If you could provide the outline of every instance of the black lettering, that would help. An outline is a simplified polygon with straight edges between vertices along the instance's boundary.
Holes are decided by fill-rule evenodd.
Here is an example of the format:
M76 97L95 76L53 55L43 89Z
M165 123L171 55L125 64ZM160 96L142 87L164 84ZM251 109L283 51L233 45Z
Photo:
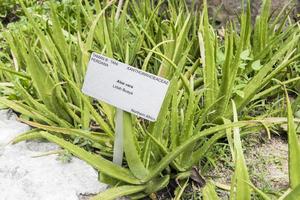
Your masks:
M159 82L164 83L162 84L168 85L169 81L168 81L164 79L151 74L140 70L129 66L128 65L127 70L128 70L139 74L147 77Z
M104 62L102 62L102 61L95 58L90 59L92 60L92 61L104 66L108 67L108 64Z
M133 88L133 86L129 84L126 84L127 87L132 88Z
M125 83L123 81L119 80L117 80L117 84L118 82L119 84L124 85Z

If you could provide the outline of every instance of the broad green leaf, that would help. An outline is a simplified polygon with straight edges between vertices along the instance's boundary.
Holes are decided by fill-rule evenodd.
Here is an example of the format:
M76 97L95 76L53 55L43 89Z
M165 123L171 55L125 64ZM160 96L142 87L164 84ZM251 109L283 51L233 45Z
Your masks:
M262 66L260 62L260 60L257 60L253 62L251 66L253 70L258 71Z
M144 185L135 185L137 186L129 185L125 185L109 189L99 194L92 198L92 200L112 200L117 198L118 197L130 196L133 199L140 199L140 198L145 196L145 194L150 194L158 191L166 187L170 181L170 177L169 176L165 176L163 177L155 178L151 181Z
M239 90L236 90L235 92L239 97L244 98L245 95L243 91Z
M286 43L284 43L282 47L277 51L267 63L263 65L263 66L253 78L248 82L243 91L245 95L244 99L238 96L234 99L236 103L238 111L239 110L240 110L244 107L245 107L248 102L255 96L257 92L262 89L265 84L269 81L278 73L283 69L288 66L293 61L289 59L292 55L289 54L285 55L288 51L294 47L296 41L298 41L299 37L290 36L290 41ZM278 67L274 70L274 66L277 62L281 62L276 66ZM284 59L282 60L283 55ZM276 69L280 69L281 70L276 70Z
M85 96L77 86L77 85L70 80L69 81L67 77L65 77L68 82L77 94L80 96L84 103L87 107L95 119L95 120L108 135L113 136L113 132L110 127L103 118L96 110L93 106L91 102L89 100L87 96Z
M68 45L66 41L65 37L62 30L60 22L58 18L57 13L58 12L55 6L52 1L52 3L50 3L51 11L51 16L53 31L53 35L52 39L54 43L57 47L57 49L59 52L59 54L62 58L64 62L65 67L68 68L69 68L72 60L71 61L71 56L69 51L68 50Z
M11 143L14 144L24 141L29 140L42 139L43 137L40 130L36 129L35 129L28 131L19 135L12 140Z
M288 129L288 139L289 159L289 175L290 187L293 189L300 185L300 173L299 169L300 163L300 147L298 135L296 133L296 127L295 127L293 114L289 98L287 91L285 90L287 106Z
M259 189L252 184L250 183L248 183L256 193L258 193L263 200L271 200L271 198L269 196Z
M180 200L182 197L187 186L188 186L188 182L189 180L187 179L183 186L182 186L178 184L179 185L175 191L175 193L174 191L175 195L174 200Z
M51 125L56 125L56 123L55 123L49 119L45 116L41 114L36 110L25 105L20 102L9 100L5 97L0 97L0 102L8 107L12 108L13 110L23 114L35 120L39 121L43 121L48 124Z
M203 73L204 83L206 90L205 94L206 92L205 99L207 108L208 107L216 101L218 92L219 91L217 79L217 70L215 62L215 52L216 48L215 43L215 35L209 23L208 16L208 11L207 0L204 0L203 18L203 22L201 24L199 28L198 37L200 49L201 57L203 64Z
M193 126L195 109L198 101L200 100L195 97L195 94L193 90L194 89L193 78L192 78L190 82L189 90L189 94L187 106L186 111L184 116L183 129L180 136L180 145L184 141L191 137L193 133ZM191 145L189 149L188 149L182 154L181 161L180 161L184 166L188 166L189 162L190 164L191 159L190 155L192 154L194 148L195 147Z
M137 178L142 179L148 175L148 171L145 167L142 161L138 151L138 146L137 148L138 143L136 140L132 121L131 114L126 112L123 114L124 136L124 150L127 162L131 171Z
M1 65L2 65L1 62L0 63L1 64L0 66L0 70L3 71L10 73L14 75L25 79L29 79L30 81L31 77L21 72L18 72L12 69L2 66Z
M117 165L109 161L102 157L103 156L93 154L79 147L56 136L46 132L41 132L42 136L46 139L57 144L63 148L67 149L69 151L76 156L89 164L93 167L100 171L102 173L127 183L136 184L140 184L140 181L134 177L132 173L128 170Z
M242 53L241 51L240 58L243 60L251 60L251 58L249 58L250 54L250 50L248 48L246 51L245 49Z
M272 86L269 88L262 91L254 96L253 100L256 100L267 97L269 95L273 95L271 94L277 90L277 89L281 87L282 86L278 84L273 86ZM295 77L283 82L281 82L285 85L295 82L300 81L300 77ZM300 96L298 96L299 100L300 103ZM297 103L296 101L295 103ZM300 118L299 116L298 118Z
M222 131L217 133L216 133L210 138L206 141L205 142L199 149L195 150L191 153L191 156L192 162L184 165L191 167L197 164L206 154L213 145L225 135L224 131Z
M103 133L98 133L84 130L78 129L66 128L51 126L44 125L34 122L23 120L21 120L22 122L27 124L33 127L38 128L43 130L48 131L65 134L66 135L71 135L85 138L90 140L94 142L101 143L105 144L106 143L112 142L110 138L106 135Z
M214 185L210 182L208 182L205 186L202 191L203 195L203 200L218 200L220 199L217 194L215 190L215 189Z
M299 185L291 191L284 199L285 200L298 200L300 197L300 185Z
M250 54L250 49L248 53L245 49L249 44L250 40L251 28L251 18L250 5L250 1L247 1L247 10L246 14L243 9L243 11L240 18L241 22L240 33L240 37L236 39L235 30L232 25L228 26L228 32L226 35L225 42L226 60L222 69L223 73L222 80L219 93L219 98L223 98L220 102L217 107L217 111L215 117L219 118L223 116L229 110L229 102L233 95L232 95L236 81L238 80L238 75L239 68L243 68L243 62L242 64L241 54L249 56ZM235 51L234 47L238 48Z
M250 181L246 164L243 152L242 145L240 137L240 131L238 127L234 127L233 130L234 139L234 143L235 171L232 179L231 188L230 199L235 200L241 199L246 200L250 200L251 198L251 194L250 187L248 184ZM238 119L236 107L234 101L232 101L233 113L234 118L234 122L238 122Z
M145 185L137 186L127 185L123 185L125 186L122 186L111 188L91 198L91 200L114 200L117 198L122 197L140 192L144 190L145 190L146 186Z
M34 31L38 37L45 51L48 55L50 57L51 57L53 61L54 59L53 60L54 52L55 48L53 43L49 41L49 40L45 34L44 34L42 30L38 25L38 24L34 19L32 14L30 13L29 12L25 5L24 6L23 0L21 0L20 3L21 7L29 21L31 26L33 27Z
M161 161L154 165L152 169L150 171L148 176L143 180L141 181L146 182L150 180L154 177L156 176L163 170L175 159L188 148L192 145L193 145L201 138L229 128L236 127L243 127L249 125L257 123L253 121L240 121L238 122L228 124L220 125L210 128L204 130L199 132L191 137L182 144L176 148L176 149L169 153L161 159Z
M178 95L176 91L173 95L172 100L171 106L170 121L170 142L171 142L170 146L172 150L176 148L179 144L179 134L178 115Z

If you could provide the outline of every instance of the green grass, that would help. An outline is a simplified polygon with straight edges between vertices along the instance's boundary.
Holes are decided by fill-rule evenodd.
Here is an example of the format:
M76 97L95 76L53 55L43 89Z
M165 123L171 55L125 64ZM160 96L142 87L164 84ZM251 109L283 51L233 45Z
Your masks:
M254 192L266 197L261 191L251 184L241 145L241 137L249 132L286 122L283 118L269 122L268 117L286 117L286 112L282 107L284 99L288 99L277 80L287 85L291 94L296 94L299 80L299 41L300 33L299 24L290 22L285 10L275 19L269 18L270 0L264 0L261 14L252 25L251 21L250 2L239 18L239 22L229 22L225 28L225 36L220 36L210 23L207 9L206 0L202 10L191 10L185 5L185 1L176 1L162 2L125 0L121 11L115 1L107 3L97 0L93 2L76 0L65 6L56 2L45 3L46 8L50 9L50 13L32 11L29 4L20 3L24 16L26 27L3 27L1 34L6 45L6 51L1 52L0 69L2 83L0 87L0 103L18 113L20 120L32 126L34 130L17 137L13 142L18 142L29 139L44 138L59 145L86 162L99 171L101 180L113 187L93 199L112 199L125 195L138 199L156 192L166 187L170 181L185 173L188 180L192 167L204 164L211 162L207 159L219 140L227 140L235 167L231 185L231 199L250 199ZM153 123L142 120L128 113L124 113L124 143L125 157L123 166L118 166L111 161L115 126L114 122L115 108L107 104L88 97L81 93L81 89L88 61L92 50L139 68L166 78L170 80L170 85L157 120ZM299 97L292 105L288 102L290 161L290 174L291 188L297 190L298 173L295 168L297 161L297 137L293 125L293 113L299 110ZM213 184L209 180L203 190L203 199L217 199ZM184 192L179 190L176 196L178 200ZM83 147L73 144L83 140Z

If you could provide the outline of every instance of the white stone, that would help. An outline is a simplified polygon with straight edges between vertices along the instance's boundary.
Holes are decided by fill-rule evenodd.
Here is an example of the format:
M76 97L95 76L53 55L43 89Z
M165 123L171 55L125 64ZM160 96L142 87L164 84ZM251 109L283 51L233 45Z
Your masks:
M26 131L30 130L30 128L28 125L21 123L16 120L16 118L15 114L9 111L5 110L0 110L0 146L3 146L8 143L14 138L18 135Z
M63 163L57 159L57 155L55 154L34 158L33 156L39 155L45 152L52 151L60 148L54 144L46 142L40 142L36 141L24 142L14 145L6 145L11 139L25 131L30 130L28 126L17 121L16 122L15 115L9 118L6 111L0 111L0 149L2 148L2 154L0 150L0 199L3 200L79 200L81 194L96 194L106 189L106 185L98 182L97 173L94 169L83 161L73 157L70 163Z

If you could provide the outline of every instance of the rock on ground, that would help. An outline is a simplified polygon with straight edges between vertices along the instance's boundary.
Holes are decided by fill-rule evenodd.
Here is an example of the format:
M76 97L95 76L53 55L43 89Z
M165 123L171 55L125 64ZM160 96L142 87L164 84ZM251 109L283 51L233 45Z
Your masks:
M35 158L33 156L39 155L45 152L51 151L59 149L59 147L52 143L36 141L24 142L14 145L6 144L17 135L30 129L27 125L17 122L14 115L10 114L6 111L0 111L0 182L1 200L74 200L83 199L83 197L98 193L106 189L106 185L99 183L97 172L91 167L84 162L76 158L72 158L71 162L67 163L63 163L57 159L57 155L54 154Z

